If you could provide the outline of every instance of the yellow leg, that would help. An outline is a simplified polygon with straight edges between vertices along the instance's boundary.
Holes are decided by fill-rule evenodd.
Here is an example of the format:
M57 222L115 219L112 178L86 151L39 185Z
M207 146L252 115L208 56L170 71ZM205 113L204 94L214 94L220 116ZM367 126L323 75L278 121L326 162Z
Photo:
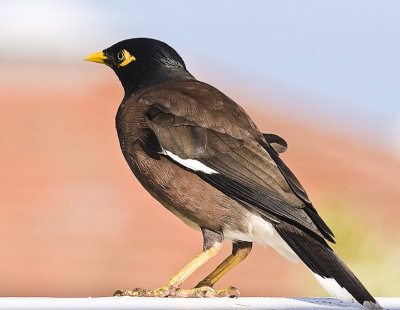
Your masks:
M176 286L180 287L183 282L194 272L201 266L218 253L222 246L220 242L214 245L214 246L207 250L203 251L194 258L183 268L174 276L167 282L166 286Z
M194 258L183 268L175 275L163 286L157 289L153 290L147 290L139 288L132 290L117 290L113 295L128 296L136 296L159 297L173 296L182 297L206 297L215 294L215 291L211 288L197 288L190 290L180 290L179 288L186 279L201 266L211 258L217 254L221 248L223 244L217 242L207 250L203 251Z
M240 257L231 255L225 259L218 267L205 278L200 282L196 285L196 287L207 286L211 286L211 287L220 279L230 270L243 260Z
M211 287L229 271L238 264L245 259L250 252L252 248L252 244L248 242L242 242L233 245L233 249L232 254L225 259L218 267L205 278L196 285L196 288L205 287ZM217 290L217 295L224 296L230 296L232 292L240 293L237 288L231 286L221 290Z

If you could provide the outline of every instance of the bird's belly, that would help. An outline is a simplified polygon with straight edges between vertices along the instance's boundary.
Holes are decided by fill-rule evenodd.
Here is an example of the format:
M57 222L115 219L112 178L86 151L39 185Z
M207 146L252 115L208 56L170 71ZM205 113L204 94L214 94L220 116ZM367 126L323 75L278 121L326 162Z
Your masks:
M283 240L270 222L254 211L248 209L236 201L230 198L200 178L195 174L180 167L163 157L156 159L151 158L139 148L129 148L136 151L130 155L125 156L133 172L147 191L165 207L190 227L196 230L206 228L223 232L225 239L229 241L241 241L256 242L264 246L269 245L291 261L297 261L298 257Z
M249 211L244 207L234 200L230 198L203 180L195 174L180 167L173 163L165 157L155 158L151 158L138 146L126 148L129 152L123 152L134 174L147 191L170 211L182 220L189 226L197 230L201 228L208 228L214 230L222 230L227 227L231 230L246 233L248 229L247 219Z
M201 229L199 225L195 222L190 219L178 211L174 206L170 205L166 202L161 202L165 208L180 219L188 226L193 229L197 231L200 231Z

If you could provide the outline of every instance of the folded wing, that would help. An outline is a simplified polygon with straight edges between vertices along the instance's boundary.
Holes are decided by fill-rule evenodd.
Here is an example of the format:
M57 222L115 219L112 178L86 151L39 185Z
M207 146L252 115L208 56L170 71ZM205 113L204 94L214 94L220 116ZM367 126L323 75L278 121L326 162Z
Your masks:
M286 150L286 142L280 137L273 135L263 136L241 107L213 87L197 81L189 81L186 83L172 84L170 88L164 87L159 91L153 89L151 94L144 93L140 100L147 107L147 123L154 133L160 145L159 153L167 157L176 164L197 174L204 180L225 194L252 207L264 216L273 221L285 221L313 235L322 241L326 239L333 241L331 231L319 216L309 200L303 187L279 157L278 152ZM207 105L201 104L208 101ZM192 91L196 87L196 92Z

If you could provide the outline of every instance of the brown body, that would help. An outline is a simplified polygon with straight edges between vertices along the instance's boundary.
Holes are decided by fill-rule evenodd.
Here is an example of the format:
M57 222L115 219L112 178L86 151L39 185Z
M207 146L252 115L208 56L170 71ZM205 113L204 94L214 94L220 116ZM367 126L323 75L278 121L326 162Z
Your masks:
M148 146L147 141L151 132L146 120L146 114L153 107L141 98L146 96L146 91L132 96L120 106L116 119L118 134L122 151L132 171L145 189L166 208L182 220L193 229L207 228L214 231L223 231L225 227L247 233L248 229L247 217L250 211L209 184L202 181L200 177L184 168L177 168L176 164L158 153L158 149L153 149ZM173 87L175 83L182 89L182 85L175 82L166 83ZM189 86L197 81L189 82Z

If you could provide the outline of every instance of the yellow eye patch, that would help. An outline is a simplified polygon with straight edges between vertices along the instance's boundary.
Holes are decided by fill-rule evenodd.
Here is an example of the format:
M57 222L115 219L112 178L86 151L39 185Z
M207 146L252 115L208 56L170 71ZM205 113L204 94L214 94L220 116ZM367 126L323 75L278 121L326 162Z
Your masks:
M136 58L132 55L125 49L122 49L118 54L118 60L123 61L117 66L125 66L132 62L132 61L136 61Z

